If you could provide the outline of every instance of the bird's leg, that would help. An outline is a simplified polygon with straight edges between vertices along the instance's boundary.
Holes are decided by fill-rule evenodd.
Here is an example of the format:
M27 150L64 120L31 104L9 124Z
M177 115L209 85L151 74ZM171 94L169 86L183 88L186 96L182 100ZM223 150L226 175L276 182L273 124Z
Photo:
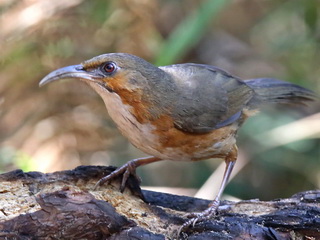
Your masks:
M225 160L226 164L226 166L223 178L217 195L214 200L210 203L209 207L205 210L203 212L197 213L188 214L188 217L191 217L191 219L184 223L180 228L178 232L178 235L180 235L180 232L184 230L190 226L194 226L197 222L209 219L213 216L215 215L220 203L220 199L223 192L227 184L234 166L236 161L237 155L237 149L235 146L233 149Z
M132 175L136 177L137 179L141 179L136 175L136 168L143 165L158 161L159 161L163 160L155 157L150 156L148 157L134 159L128 162L108 175L100 179L96 184L94 188L95 189L99 186L103 185L105 183L110 181L116 177L120 176L118 175L123 175L122 178L121 186L120 187L120 191L123 192L125 188L126 183L129 176Z

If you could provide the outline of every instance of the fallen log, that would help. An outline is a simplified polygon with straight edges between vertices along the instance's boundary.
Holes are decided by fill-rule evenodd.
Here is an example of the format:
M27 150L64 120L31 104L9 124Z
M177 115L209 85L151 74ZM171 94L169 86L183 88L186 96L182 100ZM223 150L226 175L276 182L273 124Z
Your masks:
M216 216L212 219L197 223L177 237L177 231L183 222L187 220L185 216L187 212L203 211L211 201L150 191L141 190L138 181L130 176L128 183L128 189L123 193L119 192L120 179L94 190L95 185L98 179L114 170L114 167L91 166L80 166L73 170L49 173L14 171L6 173L0 175L0 239L138 239L265 239L320 239L320 190L309 191L296 194L290 198L267 201L252 200L236 202L223 201Z

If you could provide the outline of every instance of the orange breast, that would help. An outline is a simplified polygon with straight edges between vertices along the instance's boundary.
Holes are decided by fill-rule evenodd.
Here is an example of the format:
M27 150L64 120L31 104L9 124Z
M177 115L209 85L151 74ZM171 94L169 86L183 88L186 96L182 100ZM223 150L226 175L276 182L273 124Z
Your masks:
M123 73L119 73L114 77L109 77L106 84L107 84L109 88L113 90L116 94L120 96L122 101L125 105L131 106L130 110L135 117L140 123L147 122L151 117L148 111L147 110L149 106L144 102L142 100L143 91L139 88L130 88L128 85L128 77Z

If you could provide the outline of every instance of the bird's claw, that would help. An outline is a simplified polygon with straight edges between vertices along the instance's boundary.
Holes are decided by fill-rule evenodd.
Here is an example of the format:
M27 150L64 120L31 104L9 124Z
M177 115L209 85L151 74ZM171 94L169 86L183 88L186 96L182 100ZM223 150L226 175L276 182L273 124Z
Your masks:
M183 224L179 229L178 232L178 236L185 230L191 226L193 227L195 226L197 222L201 222L209 219L213 217L216 213L220 203L220 201L216 199L209 205L211 206L202 212L198 213L190 213L186 216L190 219Z
M120 187L120 191L123 192L126 186L127 181L130 175L133 175L140 183L141 181L141 179L137 176L136 171L136 164L134 160L128 162L119 168L112 172L108 175L100 179L96 184L94 188L95 191L99 186L101 186L106 183L109 184L110 181L115 178L121 175L122 175L122 179Z

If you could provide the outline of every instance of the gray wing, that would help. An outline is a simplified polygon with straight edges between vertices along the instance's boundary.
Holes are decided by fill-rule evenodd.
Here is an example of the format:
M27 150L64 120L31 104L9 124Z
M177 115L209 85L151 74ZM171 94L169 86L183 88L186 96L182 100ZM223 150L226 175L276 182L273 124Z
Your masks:
M178 92L175 98L176 102L172 103L173 108L172 115L176 127L186 132L201 133L205 133L230 124L237 120L241 116L242 110L253 95L252 89L239 79L218 68L209 65L193 64L178 64L163 67L159 67L169 74L173 79L177 87Z

